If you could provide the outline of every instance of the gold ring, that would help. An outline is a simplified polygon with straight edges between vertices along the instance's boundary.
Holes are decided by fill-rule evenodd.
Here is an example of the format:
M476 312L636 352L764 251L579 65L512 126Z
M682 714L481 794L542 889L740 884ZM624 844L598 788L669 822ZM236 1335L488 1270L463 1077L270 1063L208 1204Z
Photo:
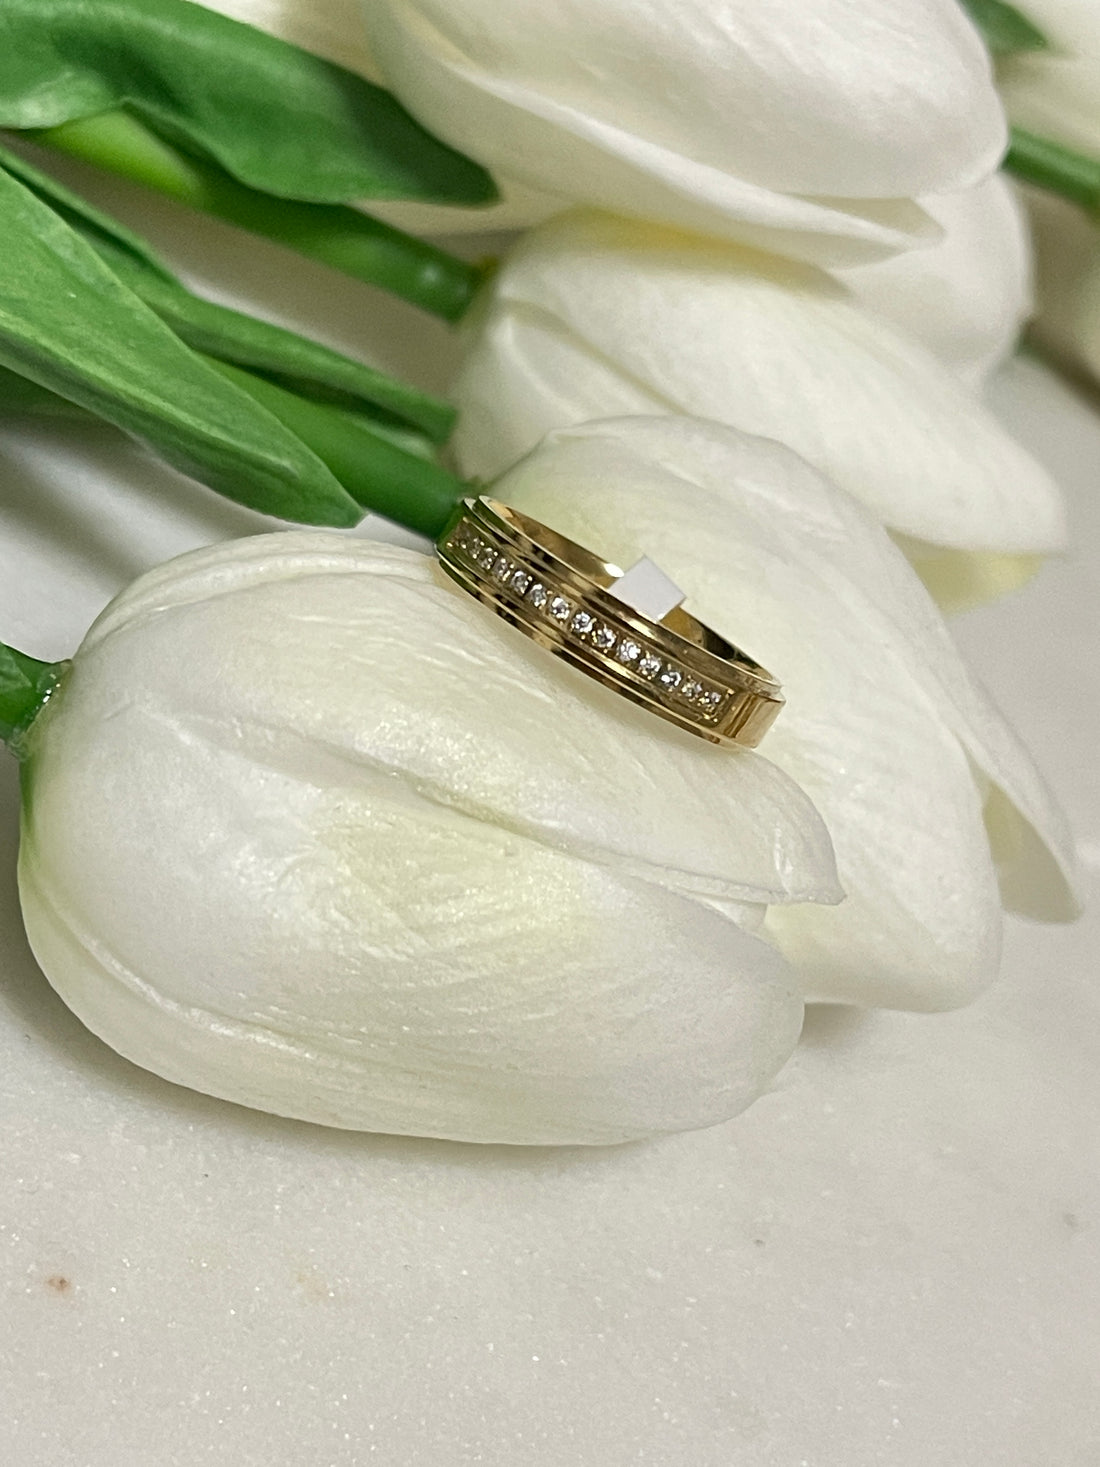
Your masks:
M713 743L756 747L777 716L784 702L778 681L758 663L678 606L653 621L614 595L613 588L625 572L544 525L494 499L483 496L463 499L439 539L436 549L443 569L464 589L546 649L645 709Z

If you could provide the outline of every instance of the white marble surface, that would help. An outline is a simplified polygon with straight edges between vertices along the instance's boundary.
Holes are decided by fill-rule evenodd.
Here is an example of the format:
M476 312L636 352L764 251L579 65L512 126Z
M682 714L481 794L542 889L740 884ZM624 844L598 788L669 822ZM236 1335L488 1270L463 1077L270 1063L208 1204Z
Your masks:
M24 947L14 887L16 780L13 763L0 764L0 1458L16 1467L473 1467L731 1467L931 1467L1095 1467L1100 1461L1100 1015L1097 913L1062 931L1010 923L1002 983L969 1011L937 1017L814 1011L797 1058L746 1117L707 1132L597 1153L491 1149L337 1133L263 1117L174 1088L128 1065L83 1031L54 997ZM0 635L43 655L62 655L116 585L173 550L259 524L99 433L18 430L0 437ZM1017 364L995 389L1001 411L1056 469L1073 500L1075 552L1007 604L967 617L959 633L1072 810L1094 895L1100 883L1100 788L1094 771L1100 696L1100 419L1035 367ZM386 341L385 355L427 378L446 367L444 337L370 295L216 229L179 234L181 215L137 209L143 224L187 259L276 311L351 344Z

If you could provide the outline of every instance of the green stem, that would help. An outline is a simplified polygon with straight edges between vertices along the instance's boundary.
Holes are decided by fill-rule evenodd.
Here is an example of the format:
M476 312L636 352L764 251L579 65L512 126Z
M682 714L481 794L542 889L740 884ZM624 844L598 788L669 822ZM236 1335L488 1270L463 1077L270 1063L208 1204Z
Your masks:
M18 755L21 751L21 742L33 721L55 689L68 663L48 663L40 661L0 643L0 741L8 744Z
M1077 152L1051 140L1018 128L1013 128L1010 148L1004 167L1017 177L1044 190L1054 193L1095 213L1100 211L1100 160Z
M472 491L469 485L422 456L407 451L373 429L364 418L342 409L305 399L251 373L210 357L208 362L277 417L317 454L353 498L362 506L432 539L438 538L458 501Z
M110 170L197 209L275 241L363 281L382 288L444 319L456 321L468 307L482 279L479 269L438 248L346 206L308 203L276 198L239 183L215 163L195 158L162 139L129 113L113 111L25 134L41 143Z

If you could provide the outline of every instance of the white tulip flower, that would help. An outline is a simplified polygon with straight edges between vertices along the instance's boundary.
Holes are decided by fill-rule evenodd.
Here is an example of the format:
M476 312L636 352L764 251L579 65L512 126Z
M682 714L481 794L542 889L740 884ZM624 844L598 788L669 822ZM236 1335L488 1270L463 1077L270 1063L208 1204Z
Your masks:
M835 907L770 906L764 928L800 971L811 996L858 1004L933 1009L964 1004L996 975L1001 931L1001 905L1034 918L1065 921L1076 909L1071 886L1075 857L1069 828L1025 751L967 671L937 610L896 547L859 505L781 446L715 424L674 418L630 418L561 431L507 474L493 489L499 497L622 565L646 553L687 592L687 609L760 659L782 681L787 703L761 751L810 793L832 835L845 902Z
M142 578L102 614L25 740L25 801L19 884L30 944L54 987L90 1029L135 1062L183 1085L259 1108L328 1125L488 1142L594 1144L707 1125L735 1114L764 1089L798 1040L803 996L788 964L759 931L770 906L841 899L829 837L811 803L790 778L755 752L719 749L659 720L553 658L458 589L420 552L327 534L280 533L191 553Z
M1026 216L1013 185L1000 173L963 193L921 199L922 205L944 230L942 241L932 247L910 251L881 262L836 272L858 302L924 346L974 388L979 388L1013 351L1021 329L1033 310L1032 255Z
M490 480L553 429L609 415L671 413L710 418L784 443L860 500L905 543L915 563L946 606L965 605L1028 577L1042 556L1065 545L1062 496L1048 474L933 354L860 306L848 289L817 269L725 243L580 210L534 229L507 256L481 308L469 320L470 348L451 394L462 410L454 444L463 471Z
M1005 124L984 46L954 0L730 0L559 0L364 0L368 41L390 87L429 129L490 167L564 199L760 245L834 265L881 257L935 236L935 228L914 201L919 195L957 192L993 172L1005 147Z

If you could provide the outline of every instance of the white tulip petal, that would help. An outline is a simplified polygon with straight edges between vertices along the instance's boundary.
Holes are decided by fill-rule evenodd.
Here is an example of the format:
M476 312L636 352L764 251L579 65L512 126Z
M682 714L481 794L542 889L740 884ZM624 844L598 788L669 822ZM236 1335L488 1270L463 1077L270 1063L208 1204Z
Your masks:
M1044 566L1047 557L1036 554L1001 554L955 550L912 539L894 532L891 537L914 569L940 609L946 614L957 614L1000 599L1028 584Z
M927 222L910 201L915 194L966 187L993 170L1005 143L1004 122L983 49L956 6L948 0L853 6L841 0L782 0L717 10L705 0L617 0L549 6L524 0L502 9L491 0L373 0L364 11L369 38L389 83L414 114L446 140L541 190L623 212L832 261L872 258L902 249L927 232Z
M876 264L843 271L840 278L860 304L923 345L970 384L978 386L1009 356L1033 305L1030 243L1026 219L1012 184L999 173L978 186L962 193L923 198L920 203L943 230L943 239L935 246L907 252Z
M466 415L455 442L464 470L487 477L513 462L520 425L561 426L623 411L667 411L709 418L785 443L866 504L878 519L907 536L945 546L1010 554L1048 552L1064 545L1065 525L1061 495L1048 474L930 353L862 310L834 281L813 269L721 244L591 213L577 213L549 222L519 243L501 272L476 345L453 390ZM529 386L541 399L525 409L520 400ZM558 337L548 353L548 332Z
M130 758L115 733L88 746L86 716L104 701L85 685L68 690L80 707L54 723L35 773L36 788L20 866L21 899L32 948L56 989L85 1024L132 1061L192 1088L261 1109L329 1125L481 1142L604 1144L717 1122L741 1110L764 1088L797 1042L802 1004L790 972L769 945L692 901L629 880L422 800L408 785L368 768L354 785L328 786L304 757L301 769L267 767L146 713Z
M657 719L542 650L451 584L429 558L403 548L328 535L285 534L198 551L154 572L116 600L87 636L79 657L86 667L100 652L121 661L116 645L129 637L126 674L139 687L144 679L203 739L237 739L251 758L315 748L333 780L353 783L366 768L409 783L423 798L630 875L679 890L747 902L840 901L829 841L819 817L796 785L749 750L720 750ZM234 727L225 730L226 687L233 688ZM187 645L188 663L172 668L172 648ZM286 594L286 582L309 583L307 595Z
M689 608L764 662L782 681L789 702L763 748L812 795L831 831L847 901L833 911L771 910L767 925L819 997L924 1008L948 1007L970 999L996 972L1000 920L993 856L982 821L982 795L968 767L968 755L998 789L993 834L1005 897L1016 906L1024 892L1035 912L1058 918L1072 913L1073 846L1064 820L1025 752L966 671L937 610L887 536L851 500L781 447L709 423L633 418L564 431L506 475L495 492L605 555L629 559L647 553L689 592Z

